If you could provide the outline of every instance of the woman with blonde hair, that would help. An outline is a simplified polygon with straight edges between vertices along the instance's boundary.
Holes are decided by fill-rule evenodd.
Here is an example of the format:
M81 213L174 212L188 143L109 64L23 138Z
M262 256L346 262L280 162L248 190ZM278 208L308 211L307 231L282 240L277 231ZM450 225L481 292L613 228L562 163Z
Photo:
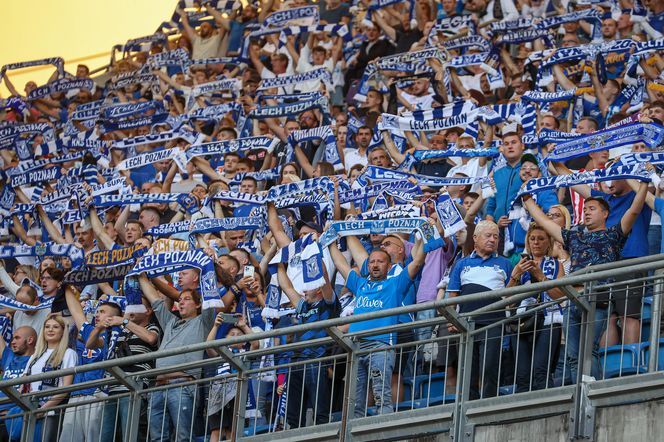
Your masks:
M512 345L516 352L516 393L547 388L553 385L552 381L560 347L563 318L563 312L560 304L555 304L521 318L515 325L516 336L512 336ZM531 223L526 235L524 252L521 259L514 268L507 287L541 282L560 278L565 275L565 270L559 260L552 256L553 240L543 227L535 223ZM517 308L517 314L523 314L529 309L565 296L557 287L523 300Z
M37 341L34 354L29 360L23 375L28 376L77 366L78 358L76 352L68 347L69 342L67 324L61 316L56 314L51 314L46 320ZM32 382L23 386L23 393L42 391L71 385L73 381L73 375L59 377ZM61 410L47 411L43 421L43 438L38 438L44 442L57 441L58 437L59 421ZM59 394L53 396L39 397L39 409L56 406L66 399L67 394Z

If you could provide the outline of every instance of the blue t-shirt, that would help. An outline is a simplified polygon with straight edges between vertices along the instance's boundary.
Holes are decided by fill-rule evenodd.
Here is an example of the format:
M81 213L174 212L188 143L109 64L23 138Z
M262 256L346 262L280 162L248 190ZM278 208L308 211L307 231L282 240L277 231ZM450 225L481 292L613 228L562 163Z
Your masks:
M114 327L110 330L106 330L99 335L103 342L103 347L96 349L88 349L85 345L92 332L95 328L91 323L85 322L80 331L81 339L76 341L76 350L79 356L80 365L85 365L103 361L109 358L110 353L112 352L115 341L121 332L121 327ZM105 371L101 369L89 371L75 374L73 384L102 379L104 376ZM97 391L95 387L85 389L72 392L72 396L87 395L92 395Z
M474 250L470 255L457 261L451 271L447 292L457 292L459 296L492 291L501 289L505 287L512 273L512 266L509 260L494 253L486 258L479 256ZM487 296L487 299L478 301L460 304L460 313L468 313L496 302L497 298ZM474 317L477 324L490 324L505 318L505 311L486 313Z
M415 304L417 291L421 277L421 269L403 298L401 305L404 306ZM412 256L408 256L404 265L396 264L392 265L388 272L388 278L394 277L404 270L412 260ZM398 323L406 323L414 321L414 318L412 314L403 314L398 316ZM360 270L360 275L363 277L369 277L368 264L368 259L365 259Z
M645 204L634 224L621 253L621 259L646 256L649 254L648 237L648 233L652 210ZM622 196L611 195L595 190L591 190L591 196L604 198L609 204L610 210L609 215L606 221L606 227L609 228L619 224L623 216L632 204L636 193L632 191Z
M403 301L405 295L413 282L406 269L395 276L383 280L375 281L362 277L354 270L349 273L346 285L348 289L354 293L356 301L354 312L355 315L399 307ZM388 317L359 322L350 324L350 333L395 325L399 322L395 315ZM366 339L382 341L391 344L396 342L395 332L381 335L367 337Z
M664 217L664 199L662 198L656 197L655 200L655 205L654 203L656 213L662 217ZM664 253L664 241L663 241L661 242L660 243L660 253ZM661 227L663 234L664 232L664 223L662 223Z
M29 355L23 356L17 356L8 346L3 351L1 360L2 372L2 380L11 380L20 377L24 372L30 357ZM13 404L9 403L10 404L0 405L0 410L7 410L12 408ZM0 398L5 398L6 396L4 392L0 391Z

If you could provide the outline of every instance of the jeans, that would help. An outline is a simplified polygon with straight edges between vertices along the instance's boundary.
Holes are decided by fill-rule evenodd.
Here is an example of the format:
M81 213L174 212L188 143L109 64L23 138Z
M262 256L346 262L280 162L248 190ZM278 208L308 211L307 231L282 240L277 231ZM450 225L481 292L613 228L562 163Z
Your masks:
M389 349L361 355L358 359L358 369L356 394L355 417L364 417L366 412L368 383L370 375L371 380L373 397L377 414L393 413L393 408L391 390L391 380L395 362L395 353L393 349ZM371 348L376 349L387 347L388 344L378 341L366 341L361 343L360 348L365 349Z
M126 433L129 426L129 421L128 414L130 406L130 397L125 396L118 399L113 399L112 395L105 404L102 417L102 421L101 442L114 442L116 433L119 432L122 436L121 440L126 442L128 436ZM138 435L138 440L142 441L146 440L146 434L147 414L142 400L140 409L134 411L140 413Z
M471 385L469 390L470 400L496 396L498 392L498 369L500 361L502 344L502 326L496 326L490 328L485 331L474 336L471 375ZM483 325L479 324L478 328ZM480 390L482 393L480 397Z
M174 387L167 390L156 391L152 393L150 408L150 421L149 425L150 439L153 442L164 441L170 441L171 431L174 427L176 434L175 441L182 442L189 441L193 438L192 431L194 402L196 387L191 385L179 387L175 384Z
M307 408L312 408L316 426L329 422L331 395L330 381L327 376L327 365L314 363L316 364L307 364L293 368L288 376L287 385L287 420L290 427L293 428L304 427L306 422L306 414Z
M659 225L650 225L648 231L648 236L647 236L649 248L649 255L654 255L660 253L660 249L662 237L662 227Z
M565 315L565 319L568 324L566 339L566 348L567 368L569 377L565 373L565 379L569 379L573 382L577 382L578 361L580 341L581 324L582 320L582 313L575 305L571 305L566 311ZM592 351L592 362L591 375L598 380L602 378L601 366L599 356L599 343L603 333L607 329L608 308L601 308L598 306L595 311L595 317L591 322L594 329L594 339Z
M557 363L561 336L561 324L545 325L544 328L536 330L536 332L522 333L518 336L516 379L516 393L553 387L552 376Z
M436 343L418 344L416 358L416 374L418 375L427 373L430 371L429 364L433 364L433 350ZM430 327L419 327L414 330L416 341L428 340L432 337L433 327L429 326ZM436 311L432 309L417 312L416 317L417 321L432 319L436 317ZM425 362L427 362L426 366L425 368ZM428 352L428 358L426 355Z

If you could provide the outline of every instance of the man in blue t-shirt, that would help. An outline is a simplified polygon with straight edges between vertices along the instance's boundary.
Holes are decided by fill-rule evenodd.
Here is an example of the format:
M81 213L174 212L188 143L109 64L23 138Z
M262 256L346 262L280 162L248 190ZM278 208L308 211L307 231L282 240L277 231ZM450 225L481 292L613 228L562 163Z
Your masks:
M327 373L327 365L318 363L297 366L289 372L287 382L287 421L291 429L305 426L306 420L306 411L309 407L315 411L315 421L316 425L327 423L329 419L331 398L331 385ZM296 310L296 317L301 324L317 322L338 317L340 313L341 308L332 288L324 265L321 265L326 283L321 287L306 291L302 294L295 290L283 264L279 264L278 275L280 287ZM315 347L307 347L295 351L291 358L292 361L317 359L324 356L327 349L323 344ZM327 337L326 329L318 329L303 332L294 336L294 342L302 342Z
M347 288L354 293L356 301L354 316L399 307L423 264L425 258L422 241L418 239L411 253L413 261L398 275L388 278L391 262L390 254L383 250L373 250L368 259L368 277L363 277L350 267L346 259L338 249L336 243L329 245L330 253L336 267L346 281ZM375 349L371 352L363 354L359 358L355 413L356 418L365 415L368 380L370 373L375 407L378 414L393 412L391 389L391 381L395 358L394 349L387 348L396 343L396 333L386 333L378 335L371 335L361 339L360 349ZM399 317L395 315L387 317L351 323L349 333L372 330L378 328L397 325Z
M9 347L5 347L5 343L4 339L0 338L0 348L2 348L2 356L0 366L2 373L2 380L10 380L20 377L24 372L29 359L34 353L37 340L37 334L33 328L28 326L25 326L15 329ZM17 430L12 431L6 427L6 420L0 418L0 440L9 440L8 431L15 432ZM0 417L4 415L13 405L13 404L0 405ZM6 396L4 392L0 392L0 398L5 398Z
M468 256L456 262L450 274L447 290L447 296L451 298L479 293L488 293L485 300L464 303L460 304L460 313L468 313L496 302L496 298L489 295L491 291L505 288L512 271L512 266L510 261L496 253L499 241L499 234L498 227L493 221L483 220L478 223L473 234L473 238L475 245L474 251ZM500 360L502 336L502 326L490 327L484 332L474 336L471 376L470 399L480 399L480 380L482 384L481 397L492 397L497 395L498 385L498 367ZM506 314L504 310L487 313L471 317L478 326L490 325L505 318ZM453 326L447 326L451 333L456 331ZM480 372L480 366L484 367L482 375Z
M66 287L65 294L67 304L81 337L76 341L76 349L79 356L79 365L85 365L106 360L112 353L115 342L122 332L121 328L116 326L107 329L106 325L113 316L122 316L125 303L124 297L104 295L100 298L96 309L93 323L88 322L73 287ZM94 441L99 439L102 422L103 403L94 403L87 407L71 407L66 410L62 425L61 440ZM91 387L72 392L69 399L69 403L80 402L96 398L97 388ZM97 380L103 378L105 373L103 369L77 373L74 377L73 384Z

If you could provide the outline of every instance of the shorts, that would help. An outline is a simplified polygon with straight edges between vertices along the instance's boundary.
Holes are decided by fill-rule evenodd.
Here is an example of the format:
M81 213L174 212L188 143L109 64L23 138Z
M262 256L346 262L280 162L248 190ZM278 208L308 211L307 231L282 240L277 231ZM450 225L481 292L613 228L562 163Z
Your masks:
M621 316L629 317L639 319L642 312L643 300L647 286L647 282L634 282L623 285L616 285L612 287L598 291L597 296L598 307L607 307L609 301L611 304L611 312ZM647 277L645 272L636 272L632 274L619 276L614 279L614 283Z

